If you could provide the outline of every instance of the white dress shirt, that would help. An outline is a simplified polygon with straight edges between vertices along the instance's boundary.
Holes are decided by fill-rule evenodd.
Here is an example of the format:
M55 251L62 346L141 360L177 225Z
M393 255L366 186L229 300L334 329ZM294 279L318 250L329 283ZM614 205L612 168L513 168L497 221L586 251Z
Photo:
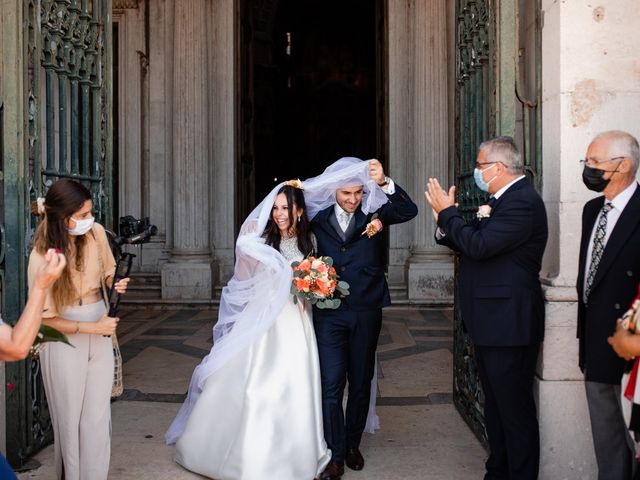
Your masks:
M341 208L339 204L336 203L334 207L335 214L339 225L344 233L346 231L353 214L348 212Z
M339 225L345 233L353 215L352 213L349 213L344 210L336 203L334 207L335 214ZM384 177L387 184L381 187L384 192L388 195L393 195L395 192L395 184L393 180L388 177Z
M387 184L381 187L384 192L388 195L393 195L395 192L395 185L394 181L390 178L385 176L385 180Z
M526 175L522 175L517 178L513 180L506 185L499 189L495 194L491 196L491 198L495 198L496 201L513 185L517 182L526 177L524 176Z
M603 244L605 248L613 230L622 212L635 192L638 184L635 180L629 186L610 201L605 199L605 203L610 202L613 207L607 214L607 221L606 232L603 240ZM596 231L600 215L599 211L592 229L588 246L585 265L584 276L583 291L586 291L586 283L592 257L594 236Z

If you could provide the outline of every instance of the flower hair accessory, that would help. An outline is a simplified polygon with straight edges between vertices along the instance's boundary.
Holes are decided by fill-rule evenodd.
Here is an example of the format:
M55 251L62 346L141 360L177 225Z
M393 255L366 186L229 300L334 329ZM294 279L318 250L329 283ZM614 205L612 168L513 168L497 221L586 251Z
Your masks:
M492 209L490 205L482 205L478 207L478 211L476 213L476 218L480 220L485 218L489 218L491 214Z
M373 214L371 222L366 225L365 229L361 235L367 235L369 239L378 233L383 230L383 225L381 221L377 218L377 214Z
M294 179L286 181L282 184L285 186L290 186L297 189L304 190L304 189L303 185L300 179Z
M44 215L46 210L45 209L45 199L42 197L38 197L36 198L37 208L37 213L40 215Z

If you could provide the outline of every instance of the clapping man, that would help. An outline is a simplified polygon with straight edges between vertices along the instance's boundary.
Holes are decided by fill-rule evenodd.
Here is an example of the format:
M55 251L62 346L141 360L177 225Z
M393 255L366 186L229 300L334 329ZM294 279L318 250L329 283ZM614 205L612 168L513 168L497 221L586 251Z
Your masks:
M490 194L489 204L481 207L474 222L466 223L456 206L455 186L445 192L436 179L429 179L425 195L437 219L436 241L459 253L458 298L464 325L472 341L480 379L485 396L484 413L491 455L486 463L485 480L501 479L532 480L537 478L539 462L539 435L536 407L533 394L533 381L539 348L544 336L544 303L539 277L542 258L548 236L547 217L543 201L525 176L521 157L511 137L499 137L484 142L479 147L474 175L477 186Z

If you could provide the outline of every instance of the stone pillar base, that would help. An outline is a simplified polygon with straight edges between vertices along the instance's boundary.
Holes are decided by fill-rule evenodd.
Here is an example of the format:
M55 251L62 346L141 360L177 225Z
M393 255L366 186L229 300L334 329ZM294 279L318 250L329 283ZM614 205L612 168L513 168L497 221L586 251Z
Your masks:
M449 304L453 304L454 298L454 266L451 259L439 255L435 258L430 258L421 256L418 258L413 258L409 260L408 276L408 296L409 300L420 301L427 301L441 304L445 303Z
M541 452L539 480L575 479L595 480L597 476L597 468L593 446L588 409L583 381L547 381L536 378L534 385L535 393L538 404Z
M161 273L162 299L212 299L214 295L215 280L218 276L216 263L212 262L206 262L198 263L194 262L174 263L169 262L163 265Z

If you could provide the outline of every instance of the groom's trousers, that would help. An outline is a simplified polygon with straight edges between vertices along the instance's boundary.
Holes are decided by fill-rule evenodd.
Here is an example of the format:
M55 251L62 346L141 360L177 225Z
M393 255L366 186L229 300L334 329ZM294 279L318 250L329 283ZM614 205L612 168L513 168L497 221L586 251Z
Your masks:
M369 406L376 348L381 327L382 311L378 310L362 312L355 312L347 310L320 310L314 309L314 326L317 339L322 383L323 426L325 439L332 452L332 461L343 462L348 448L358 448L366 423ZM348 398L345 418L342 402L345 384L348 379Z

